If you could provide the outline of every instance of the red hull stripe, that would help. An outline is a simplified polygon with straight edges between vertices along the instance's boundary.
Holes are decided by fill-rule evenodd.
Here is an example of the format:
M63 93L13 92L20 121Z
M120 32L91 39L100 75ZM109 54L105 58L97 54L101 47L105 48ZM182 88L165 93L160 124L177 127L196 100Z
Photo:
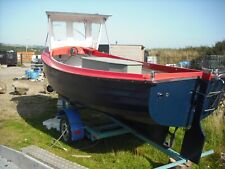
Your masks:
M69 51L71 47L64 47L62 48L54 49L51 53L47 52L43 52L42 57L42 61L43 59L44 63L51 67L60 71L61 71L77 75L94 77L99 78L108 78L122 80L146 81L152 81L156 82L159 81L183 79L192 78L202 78L206 80L210 80L212 77L210 73L204 73L201 71L190 69L171 67L161 65L153 64L143 63L144 68L149 68L153 70L156 70L166 72L164 73L155 73L155 75L154 79L152 79L150 74L136 74L117 72L113 72L83 68L74 67L69 65L64 64L57 61L50 56L53 56L67 54L69 55ZM91 54L95 56L101 57L120 58L120 57L102 53L93 49L83 48L77 48L79 54L87 53Z

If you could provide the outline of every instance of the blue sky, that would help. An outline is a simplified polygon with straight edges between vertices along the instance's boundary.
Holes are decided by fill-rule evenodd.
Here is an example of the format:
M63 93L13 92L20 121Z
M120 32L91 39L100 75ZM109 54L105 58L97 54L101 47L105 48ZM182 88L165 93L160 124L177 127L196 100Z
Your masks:
M53 11L91 13L109 14L112 15L107 24L111 44L117 41L121 44L141 44L148 48L154 48L158 47L165 48L178 48L190 46L200 46L205 45L212 46L218 41L225 40L225 0L128 0L57 0L0 0L0 43L19 44L26 44L26 42L32 45L44 45L47 29L47 19L45 11Z

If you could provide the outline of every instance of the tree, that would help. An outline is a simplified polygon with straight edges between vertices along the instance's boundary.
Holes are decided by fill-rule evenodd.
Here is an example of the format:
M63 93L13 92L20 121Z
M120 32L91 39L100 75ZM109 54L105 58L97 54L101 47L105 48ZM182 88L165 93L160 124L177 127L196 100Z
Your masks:
M213 49L215 54L218 55L225 55L225 40L221 42L218 42L216 43L214 48Z

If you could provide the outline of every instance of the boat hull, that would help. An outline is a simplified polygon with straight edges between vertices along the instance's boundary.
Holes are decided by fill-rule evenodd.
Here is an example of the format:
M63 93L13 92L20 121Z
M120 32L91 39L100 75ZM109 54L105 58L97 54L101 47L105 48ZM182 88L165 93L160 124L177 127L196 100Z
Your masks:
M78 103L97 110L110 114L119 118L125 119L145 124L155 124L164 126L187 127L191 125L194 113L193 108L193 100L195 95L194 90L195 92L198 81L197 79L182 79L157 83L144 81L120 80L116 79L93 77L85 76L74 74L58 70L46 64L44 64L45 73L50 84L57 93L65 98L74 105Z
M205 143L205 138L200 121L212 113L217 108L224 89L224 81L218 76L211 73L198 70L145 63L119 57L97 51L93 45L99 43L90 43L91 27L91 23L104 23L108 17L107 15L95 15L90 17L90 15L61 13L55 12L47 12L49 24L49 44L50 51L47 47L41 56L44 64L45 74L51 87L61 96L65 98L72 104L76 105L78 103L97 110L111 115L123 123L134 129L138 133L145 137L161 146L165 146L168 140L167 148L171 146L176 133L176 129L171 134L170 127L183 127L188 129L185 132L180 155L188 160L198 163ZM57 19L61 22L64 17L67 26L66 33L67 38L63 41L56 41L53 32L54 23ZM73 26L72 21L80 22L82 17L85 24L86 41L77 41L72 35Z
M148 94L150 89L153 84L139 82L135 82L110 79L101 79L93 77L84 76L71 74L65 72L59 71L45 64L44 69L49 83L58 94L64 97L68 100L73 104L82 104L88 107L107 113L127 119L141 122L142 123L152 124L155 122L149 117L148 108L148 104L149 96Z

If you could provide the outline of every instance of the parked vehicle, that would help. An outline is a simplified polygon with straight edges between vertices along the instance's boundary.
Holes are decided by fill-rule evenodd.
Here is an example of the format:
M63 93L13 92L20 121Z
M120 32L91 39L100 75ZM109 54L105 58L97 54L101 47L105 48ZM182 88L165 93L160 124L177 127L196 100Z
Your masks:
M3 65L12 66L16 66L17 64L17 57L16 52L12 50L8 51L5 51L1 50L0 53L0 64Z

